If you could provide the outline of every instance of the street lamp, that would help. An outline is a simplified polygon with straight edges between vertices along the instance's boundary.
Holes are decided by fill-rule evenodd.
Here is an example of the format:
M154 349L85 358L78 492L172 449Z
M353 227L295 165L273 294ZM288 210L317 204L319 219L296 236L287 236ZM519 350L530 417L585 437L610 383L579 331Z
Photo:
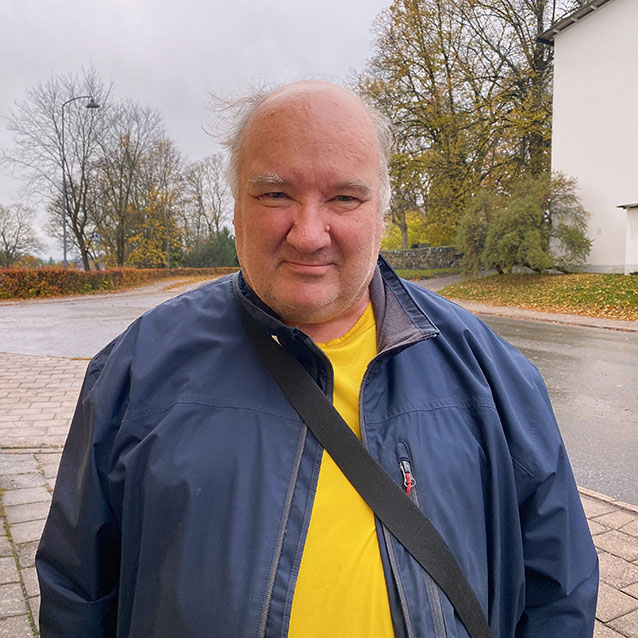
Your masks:
M89 95L85 95L71 98L62 104L61 111L62 116L61 121L61 144L62 174L62 188L63 222L63 265L67 267L67 226L66 222L67 212L66 181L65 151L64 118L64 107L74 101L82 99L88 99L86 106L87 109L96 109L101 106Z
M166 268L170 270L170 253L169 230L169 219L168 196L166 192L164 204L165 220L165 241L166 263Z

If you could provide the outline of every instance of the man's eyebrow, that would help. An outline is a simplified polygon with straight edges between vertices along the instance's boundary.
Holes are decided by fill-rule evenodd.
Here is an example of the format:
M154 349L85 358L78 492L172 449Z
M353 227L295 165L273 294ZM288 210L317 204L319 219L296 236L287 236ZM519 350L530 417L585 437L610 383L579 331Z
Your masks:
M262 175L256 175L251 177L248 181L248 187L257 187L273 185L284 185L288 182L278 175L274 174L264 174Z
M359 192L363 195L370 197L373 195L373 190L371 186L367 183L361 180L351 180L339 183L334 186L338 190L355 190Z
M335 190L343 191L353 190L358 192L363 196L368 197L372 197L373 193L372 187L366 182L362 180L355 179L336 183L331 186ZM248 181L248 186L254 188L254 187L275 186L284 186L289 183L282 177L276 174L263 174L250 177Z

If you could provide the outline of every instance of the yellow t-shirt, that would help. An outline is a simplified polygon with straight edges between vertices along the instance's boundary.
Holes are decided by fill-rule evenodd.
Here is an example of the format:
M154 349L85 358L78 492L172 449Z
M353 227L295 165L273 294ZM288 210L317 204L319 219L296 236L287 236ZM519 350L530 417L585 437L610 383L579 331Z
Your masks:
M387 592L372 511L345 477L328 454L324 452L318 480L317 489L292 606L289 635L295 638L358 638L385 638L394 636ZM355 326L343 336L324 344L318 344L331 361L334 372L334 406L360 439L359 409L359 392L362 379L368 364L377 353L375 321L370 303Z

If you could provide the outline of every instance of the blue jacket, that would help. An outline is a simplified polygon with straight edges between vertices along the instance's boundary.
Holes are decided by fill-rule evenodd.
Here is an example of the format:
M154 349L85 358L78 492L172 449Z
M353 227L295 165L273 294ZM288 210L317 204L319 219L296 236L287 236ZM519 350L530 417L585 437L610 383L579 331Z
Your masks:
M125 638L285 637L322 451L263 366L242 328L236 303L243 303L302 363L329 397L333 388L330 363L303 332L282 325L235 274L176 298L146 313L96 356L89 366L62 459L50 513L36 559L41 589L41 634L43 638L119 636ZM441 297L399 279L382 260L370 288L378 327L379 353L365 373L360 398L362 439L371 453L402 484L401 461L409 461L416 483L412 496L447 541L483 606L495 637L582 638L592 635L597 591L597 559L564 448L542 380L534 366L472 315ZM389 533L376 523L397 638L467 637L447 598Z

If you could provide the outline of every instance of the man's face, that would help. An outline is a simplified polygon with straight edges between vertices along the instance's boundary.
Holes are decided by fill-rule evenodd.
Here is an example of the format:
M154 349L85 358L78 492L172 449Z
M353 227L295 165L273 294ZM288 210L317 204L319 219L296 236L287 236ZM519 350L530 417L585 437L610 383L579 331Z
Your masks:
M349 313L360 314L368 300L368 286L375 267L383 225L379 199L380 167L379 145L373 125L364 109L353 96L336 87L326 86L301 88L294 84L266 100L254 114L243 141L234 216L237 251L244 275L252 288L285 322L294 325L320 324L332 321Z

